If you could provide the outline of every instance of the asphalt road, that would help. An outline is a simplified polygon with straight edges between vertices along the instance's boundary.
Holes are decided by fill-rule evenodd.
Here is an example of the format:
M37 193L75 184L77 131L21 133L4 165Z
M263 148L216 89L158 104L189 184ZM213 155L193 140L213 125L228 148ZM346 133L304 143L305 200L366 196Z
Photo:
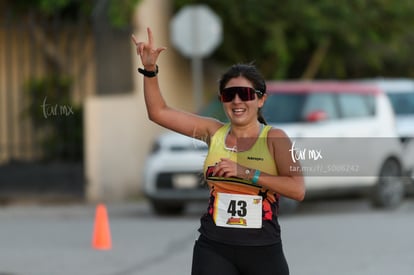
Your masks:
M196 238L200 215L205 206L194 205L181 217L158 217L153 215L146 201L130 203L107 203L113 249L106 251L95 250L91 245L95 212L95 205L76 204L58 205L13 205L0 207L0 275L64 275L68 274L109 275L131 275L190 274L191 259L193 243ZM380 275L384 274L411 275L414 271L414 198L408 198L400 208L392 211L380 211L372 209L365 199L351 199L335 201L312 201L303 203L295 214L282 216L280 220L285 251L292 275L322 275L326 274L351 275Z

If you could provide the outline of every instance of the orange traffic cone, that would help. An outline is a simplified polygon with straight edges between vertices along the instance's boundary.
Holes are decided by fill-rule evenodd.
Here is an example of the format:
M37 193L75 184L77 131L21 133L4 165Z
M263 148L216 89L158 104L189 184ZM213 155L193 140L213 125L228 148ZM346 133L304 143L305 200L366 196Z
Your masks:
M92 246L94 249L107 250L111 249L112 247L110 230L108 216L106 206L103 204L98 204L96 208L95 219L94 229L93 234Z

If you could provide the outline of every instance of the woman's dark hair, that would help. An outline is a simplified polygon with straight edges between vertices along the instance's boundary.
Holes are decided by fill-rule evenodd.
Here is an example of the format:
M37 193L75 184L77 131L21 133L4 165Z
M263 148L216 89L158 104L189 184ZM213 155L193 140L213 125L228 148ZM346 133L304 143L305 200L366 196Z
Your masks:
M255 89L260 91L264 94L261 95L257 94L260 99L266 92L266 85L265 81L263 77L256 67L252 64L235 64L230 67L222 76L219 81L219 90L222 91L226 85L231 79L239 77L243 77L250 81ZM261 112L261 110L259 107L258 114L258 121L263 124L267 124Z

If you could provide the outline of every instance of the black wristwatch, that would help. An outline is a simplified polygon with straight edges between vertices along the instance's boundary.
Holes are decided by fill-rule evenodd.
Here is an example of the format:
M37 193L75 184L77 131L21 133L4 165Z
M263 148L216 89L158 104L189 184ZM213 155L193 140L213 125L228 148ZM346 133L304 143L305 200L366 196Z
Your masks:
M144 69L140 68L138 68L138 72L142 74L147 77L155 77L158 73L159 69L158 71L158 65L156 65L156 67L155 71L148 71Z

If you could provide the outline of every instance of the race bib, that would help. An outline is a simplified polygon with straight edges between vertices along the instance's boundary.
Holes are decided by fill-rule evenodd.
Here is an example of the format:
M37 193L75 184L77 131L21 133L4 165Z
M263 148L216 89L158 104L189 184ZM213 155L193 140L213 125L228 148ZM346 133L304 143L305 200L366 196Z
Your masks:
M255 195L245 195L221 193L217 193L214 207L213 218L217 226L239 228L262 228L262 197Z

